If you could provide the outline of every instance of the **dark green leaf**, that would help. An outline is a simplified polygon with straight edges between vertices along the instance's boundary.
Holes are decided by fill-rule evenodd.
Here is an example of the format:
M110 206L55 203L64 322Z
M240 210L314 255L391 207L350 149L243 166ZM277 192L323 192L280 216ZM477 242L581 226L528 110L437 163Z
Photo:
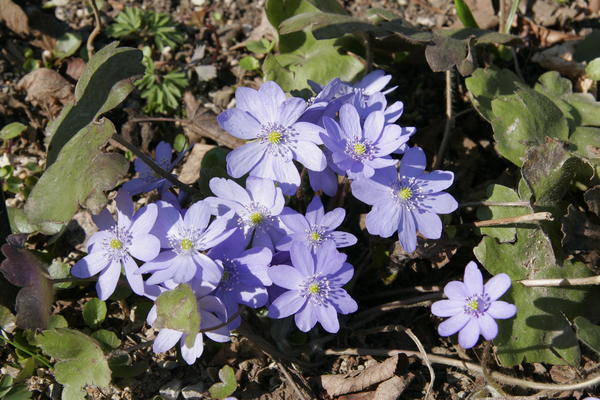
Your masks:
M70 277L70 269L71 267L67 264L60 261L57 259L53 260L49 267L48 271L52 279L62 279ZM57 289L67 289L77 285L77 282L61 282L59 283L54 283L54 287Z
M531 207L495 206L482 206L477 209L477 219L482 220L512 217L525 214L532 213ZM484 201L495 202L516 202L521 201L520 197L514 190L502 185L495 184L489 186L487 190L487 197ZM505 225L501 226L480 228L481 234L496 238L501 243L514 241L516 234L516 228L511 225Z
M571 150L579 156L596 165L600 165L600 128L588 127L577 127L568 140L575 147Z
M21 123L17 122L13 122L3 127L0 131L0 139L5 140L9 140L19 136L27 129L27 126Z
M532 148L527 151L522 168L522 175L531 189L535 197L535 206L554 207L563 198L565 194L570 188L572 181L578 173L590 177L592 172L590 168L578 158L567 152L562 143L548 138L547 142Z
M374 32L383 33L383 30L368 22L352 16L331 13L317 12L309 12L296 15L282 22L279 27L280 33L285 34L307 30L312 31L316 39L329 39L338 38L348 34L360 32Z
M10 391L1 399L5 400L30 400L33 394L24 383L19 385L16 385L12 387Z
M123 378L131 378L140 375L148 370L149 364L146 360L143 360L133 363L131 357L127 353L123 352L115 351L116 355L110 358L108 362L111 370L114 377Z
M230 366L226 365L219 370L219 377L221 382L213 384L209 389L209 392L212 398L217 399L223 399L229 396L234 393L237 387L237 383L234 370Z
M518 166L522 166L526 150L533 145L543 144L546 136L566 141L568 134L567 122L559 108L547 97L517 82L519 88L515 94L499 97L491 102L493 117L491 121L496 142L496 148L500 154Z
M600 354L600 326L592 324L589 320L583 317L578 317L573 320L576 330L577 338L583 342L587 346L595 352Z
M57 360L53 370L55 379L64 386L61 400L83 400L85 396L84 386L91 385L105 387L110 384L111 374L107 361L100 346L90 337L78 331L62 328L45 331L36 337L39 345L45 353Z
M94 123L78 132L73 139L66 144L55 163L45 172L32 190L25 206L25 212L30 222L36 224L44 222L64 223L69 221L81 205L91 210L95 214L101 211L106 203L106 198L103 191L112 189L121 177L127 173L129 164L124 157L116 153L106 154L100 152L100 148L105 144L115 131L112 124L109 120L105 119L98 123Z
M180 331L187 335L186 340L186 345L192 347L197 334L200 328L200 315L198 311L197 301L191 288L186 284L181 284L175 289L164 292L156 299L157 313L157 318L153 325L154 328L159 329L167 328Z
M12 239L16 235L11 235L8 242L2 246L2 252L6 258L0 266L0 271L9 282L16 286L21 287L15 300L16 304L17 318L16 322L17 326L27 329L45 329L48 324L50 308L54 295L52 285L47 278L47 266L28 250L14 243Z
M66 319L61 315L57 314L50 316L48 325L48 329L61 328L68 328L68 323Z
M210 150L203 156L200 169L201 173L197 183L201 192L205 197L214 195L211 191L209 185L210 180L216 177L229 178L227 171L226 157L230 150L224 147L217 147Z
M600 47L597 45L600 41L600 30L594 30L589 34L582 40L578 42L575 48L575 52L574 57L576 61L581 62L588 62L596 58L600 57Z
M513 94L518 88L516 83L520 81L518 77L511 71L507 69L487 68L479 68L473 72L471 76L465 79L466 86L469 91L469 95L473 104L479 113L486 119L490 121L493 117L491 105L492 100L500 96Z
M83 310L83 317L85 322L90 328L95 329L103 322L106 317L107 311L107 307L105 302L97 298L93 298L84 305Z
M114 332L105 329L101 329L92 333L91 336L99 342L106 351L114 350L121 346L121 341Z
M140 50L129 48L117 48L118 42L108 45L96 53L87 64L75 89L75 102L65 107L56 120L52 121L47 130L50 137L47 163L49 167L57 160L62 148L79 132L102 114L115 107L124 100L127 95L133 90L133 86L128 79L134 76L143 74L144 68L141 62L142 54Z

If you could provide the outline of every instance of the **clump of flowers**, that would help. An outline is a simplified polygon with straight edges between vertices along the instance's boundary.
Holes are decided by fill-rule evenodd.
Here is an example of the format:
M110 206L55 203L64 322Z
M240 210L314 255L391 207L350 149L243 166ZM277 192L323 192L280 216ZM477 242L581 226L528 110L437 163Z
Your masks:
M431 312L435 315L441 317L451 317L439 325L438 332L441 336L449 336L459 332L458 339L460 345L466 349L473 347L477 342L481 334L486 340L492 340L498 335L498 326L494 319L505 319L512 318L516 313L516 306L498 299L511 287L511 279L507 274L503 273L496 275L484 284L482 275L475 262L469 262L465 269L463 282L457 281L451 281L444 287L444 293L449 300L441 300L432 304Z
M214 177L209 183L213 196L188 204L180 203L182 196L170 191L170 184L158 177L140 160L134 161L139 177L125 184L116 197L117 222L106 209L93 219L101 230L86 244L89 254L76 263L72 270L73 275L84 278L99 274L97 289L100 298L106 299L114 292L123 268L128 283L135 293L156 301L146 321L160 330L153 344L154 352L163 352L179 344L184 360L191 365L203 353L204 336L218 342L229 341L229 332L241 323L240 313L245 308L267 307L269 318L293 317L298 328L306 333L319 323L326 332L335 333L341 328L338 314L350 314L357 310L358 304L343 287L354 277L354 268L338 249L354 245L358 240L354 235L339 229L347 215L343 207L325 207L320 193L316 193L303 213L292 207L294 194L302 198L301 177L306 176L313 190L333 197L338 191L338 182L350 180L353 196L372 207L366 218L368 233L388 237L397 232L401 245L410 253L417 247L417 233L432 240L441 237L442 223L438 215L453 212L458 204L445 190L452 184L454 176L450 171L425 172L425 153L418 147L409 147L408 142L416 129L395 124L404 110L401 102L387 104L386 95L396 88L385 89L392 77L381 71L373 71L355 85L336 79L324 86L312 85L317 94L309 101L294 97L288 98L275 82L265 82L260 89L237 88L235 107L218 115L218 123L229 133L248 142L227 155L227 171L234 179L249 175L245 181ZM452 317L440 325L440 334L448 336L460 330L459 341L464 347L474 346L480 333L487 339L494 338L498 329L493 319L514 316L514 307L497 299L510 287L510 279L501 273L484 286L476 266L468 264L464 283L452 282L444 289L449 299L434 304L433 314ZM164 294L178 294L179 288L189 296L185 300L199 319L180 318L177 326L157 322L157 308ZM174 161L171 147L161 141L156 150L156 163L169 172L181 157ZM135 213L131 195L158 189L162 199L144 206Z

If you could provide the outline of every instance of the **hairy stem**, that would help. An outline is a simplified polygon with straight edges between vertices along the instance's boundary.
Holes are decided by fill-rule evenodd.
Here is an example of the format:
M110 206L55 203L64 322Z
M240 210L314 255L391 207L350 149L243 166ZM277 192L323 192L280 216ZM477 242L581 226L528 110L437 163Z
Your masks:
M95 22L95 25L93 30L90 34L87 41L87 45L88 59L92 57L94 53L94 46L93 44L95 39L101 32L102 24L98 7L95 0L89 0L91 6L93 10Z
M600 276L591 276L593 277L575 278L567 278L545 279L536 279L516 281L521 284L528 287L549 287L572 286L600 285Z
M117 134L116 134L112 136L113 141L114 140L125 147L133 153L145 163L149 167L155 172L162 177L166 179L174 185L188 193L193 194L199 194L199 192L195 189L189 185L185 184L180 181L173 175L169 172L163 169L153 160L147 155L135 146L124 139L124 138Z
M551 212L536 212L538 213L527 214L519 216L486 220L481 221L477 221L470 223L460 224L459 226L483 227L498 226L509 225L513 224L540 221L552 221L553 219Z
M445 80L446 84L445 88L446 108L446 121L444 129L442 141L439 148L433 167L433 169L437 169L441 164L443 158L446 151L455 117L454 118L452 103L453 97L452 86L453 70L445 71Z

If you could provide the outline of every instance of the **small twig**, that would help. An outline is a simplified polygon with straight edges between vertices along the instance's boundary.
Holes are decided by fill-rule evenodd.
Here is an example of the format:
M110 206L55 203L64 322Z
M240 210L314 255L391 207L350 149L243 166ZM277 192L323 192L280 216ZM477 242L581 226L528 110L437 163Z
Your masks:
M187 185L178 180L175 176L168 172L163 169L157 164L152 159L139 149L135 146L127 141L119 135L117 134L112 136L113 141L114 140L125 147L133 153L138 157L149 167L155 172L162 177L166 179L174 185L187 192L191 194L200 194L197 190L189 185Z
M448 144L452 127L454 123L454 119L452 103L452 70L448 70L445 74L446 82L445 92L446 100L446 121L444 129L442 141L436 157L435 161L433 165L433 169L436 169L440 166Z
M580 278L567 278L545 279L540 279L522 280L517 282L527 287L550 287L573 286L600 285L600 275L596 276Z
M305 396L304 392L302 392L294 380L287 369L282 363L278 362L276 362L276 364L281 373L283 374L292 388L296 394L297 398L303 400L310 400Z
M133 118L129 120L129 121L133 123L154 122L171 122L183 125L189 125L193 124L190 121L178 118L158 117L144 117L142 118Z
M500 383L535 390L565 391L569 391L581 389L600 384L600 374L593 375L582 381L571 384L555 384L526 380L507 375L496 371L490 371L490 376ZM390 357L399 354L404 354L408 356L413 356L422 359L423 357L420 351L406 350L399 350L356 348L349 348L340 350L330 349L325 351L325 355L355 355L387 356ZM483 375L483 370L480 365L470 362L432 354L427 354L427 356L432 363L446 365Z
M527 214L519 216L486 220L481 221L477 221L470 223L460 224L459 226L485 227L509 225L513 224L530 222L541 221L552 221L553 219L551 212L539 212L537 213Z
M484 201L474 201L470 202L464 202L459 204L459 207L463 208L464 207L482 206L509 207L526 207L532 205L528 202L524 201L504 202Z
M95 0L89 0L91 6L93 10L95 22L95 25L93 30L90 34L87 41L87 45L88 59L92 57L94 53L94 46L93 44L95 39L101 32L102 24L99 11Z
M428 399L431 395L431 391L433 387L435 380L435 374L428 356L422 344L416 335L412 331L410 328L405 328L405 332L413 341L421 353L422 359L425 363L429 371L430 375L430 382L427 388L426 394L425 395L425 399Z
M408 308L425 306L429 305L434 300L440 299L444 296L442 292L433 292L407 299L399 300L386 303L370 308L357 314L355 318L356 322L350 328L356 328L361 326L377 317L379 313L395 310L395 309Z
M16 342L11 341L8 336L4 330L0 330L1 334L0 339L11 345L16 349L20 350L24 353L29 355L40 362L48 368L52 367L49 360L42 356L38 354L32 352L27 349L23 346Z

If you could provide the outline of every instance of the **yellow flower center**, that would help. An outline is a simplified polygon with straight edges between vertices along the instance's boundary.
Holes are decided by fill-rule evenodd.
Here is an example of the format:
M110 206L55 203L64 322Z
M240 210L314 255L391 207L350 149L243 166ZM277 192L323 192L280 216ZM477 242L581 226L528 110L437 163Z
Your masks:
M319 287L320 286L316 283L314 283L309 285L308 290L311 294L318 294L320 290Z
M188 251L192 249L193 247L193 242L189 239L184 239L180 241L180 248L185 251Z
M109 246L113 249L118 250L122 249L123 245L123 243L119 240L115 238L114 238L110 240Z
M478 301L477 299L473 299L467 303L467 307L474 311L478 311L479 307Z
M321 238L321 234L317 232L312 232L309 236L310 240L314 242L318 242Z
M361 155L365 153L366 152L366 148L365 144L361 143L357 143L353 145L353 150L356 155Z
M249 217L250 222L254 225L257 225L264 221L264 217L261 213L257 212L254 212L256 213L252 213Z
M267 139L269 143L274 144L279 144L282 138L283 134L277 131L272 131L267 135Z
M409 188L403 188L399 190L399 197L403 199L403 200L407 200L411 198L413 194L411 189Z

